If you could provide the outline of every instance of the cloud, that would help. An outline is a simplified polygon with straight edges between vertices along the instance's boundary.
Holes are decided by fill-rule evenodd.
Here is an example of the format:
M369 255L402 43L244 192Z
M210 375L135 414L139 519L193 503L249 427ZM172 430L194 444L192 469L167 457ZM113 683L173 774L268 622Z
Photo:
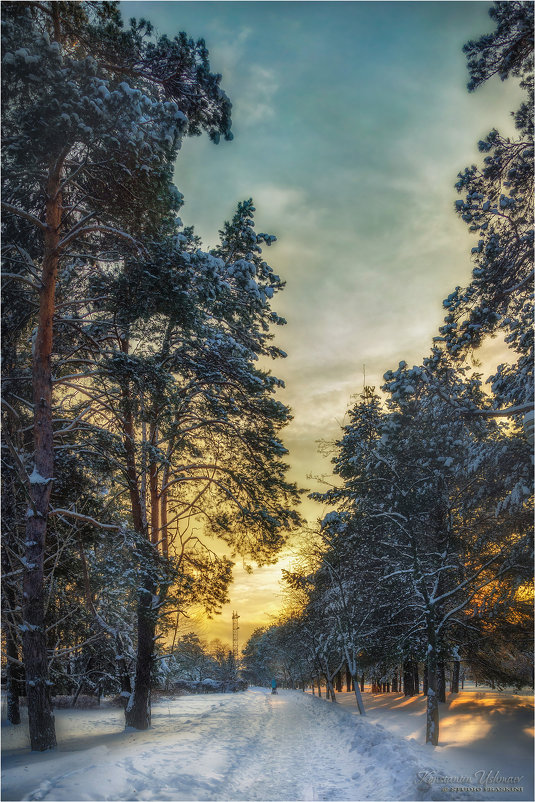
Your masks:
M275 116L276 110L274 99L279 87L279 83L274 69L257 65L252 65L247 72L245 81L241 88L241 92L233 109L234 117L238 125L242 124L248 126L255 125Z

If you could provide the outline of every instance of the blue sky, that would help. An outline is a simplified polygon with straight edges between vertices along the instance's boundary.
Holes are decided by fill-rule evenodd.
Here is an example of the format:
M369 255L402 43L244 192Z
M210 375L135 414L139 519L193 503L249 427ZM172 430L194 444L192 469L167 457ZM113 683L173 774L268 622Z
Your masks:
M336 438L352 395L362 390L364 363L368 383L380 386L383 373L403 359L416 364L425 356L442 317L441 302L457 284L465 283L470 273L470 239L453 211L456 174L479 159L476 142L493 127L513 133L509 112L518 106L518 91L512 82L493 81L469 95L463 43L493 29L486 2L144 2L121 2L122 15L149 18L159 32L171 35L181 30L206 40L213 70L223 74L222 86L232 100L234 141L214 146L205 136L184 141L174 177L186 201L181 215L186 225L193 224L207 246L216 243L218 230L240 199L254 197L258 230L275 234L279 241L264 255L288 285L273 306L289 320L276 339L289 357L272 368L288 385L280 399L291 406L295 417L286 434L294 480L313 489L318 484L306 475L327 474L330 462L318 453L317 440ZM230 636L230 609L240 609L243 640L263 611L275 612L279 566L247 575L238 568L232 603L223 620L210 627L210 635ZM313 520L322 510L309 501L302 510Z

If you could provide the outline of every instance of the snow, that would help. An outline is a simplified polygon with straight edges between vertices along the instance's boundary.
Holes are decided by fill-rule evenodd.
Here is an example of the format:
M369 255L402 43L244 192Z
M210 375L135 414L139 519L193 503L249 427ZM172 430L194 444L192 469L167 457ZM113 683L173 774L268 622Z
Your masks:
M29 477L28 476L30 484L47 484L52 481L53 481L53 477L47 478L43 477L39 472L35 466L34 466L33 470Z
M534 800L533 771L533 695L494 691L485 687L476 687L471 683L465 683L465 690L457 694L447 693L445 704L439 704L439 744L436 748L429 747L431 759L450 776L473 776L484 769L486 774L499 772L502 777L522 776L522 792L478 794L471 794L470 799L492 799L496 802L508 800ZM363 698L368 720L383 726L393 734L422 745L425 741L426 699L422 694L415 697L406 697L401 693L375 694L364 692ZM336 695L340 706L358 716L354 693L343 692Z
M53 800L57 802L91 800L401 800L464 798L431 787L420 778L438 771L433 751L403 738L339 706L302 692L281 690L274 696L267 689L255 688L238 694L210 694L160 699L153 707L153 727L148 731L124 730L123 710L104 706L96 710L55 710L59 748L53 752L29 753L26 724L15 726L3 723L3 800Z

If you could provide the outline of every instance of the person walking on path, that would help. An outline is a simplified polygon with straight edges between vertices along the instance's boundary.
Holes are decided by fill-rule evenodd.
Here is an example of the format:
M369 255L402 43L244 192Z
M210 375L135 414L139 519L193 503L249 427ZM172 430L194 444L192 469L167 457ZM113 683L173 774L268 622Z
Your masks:
M275 678L273 678L271 682L272 692L272 694L276 694L277 692L277 683Z

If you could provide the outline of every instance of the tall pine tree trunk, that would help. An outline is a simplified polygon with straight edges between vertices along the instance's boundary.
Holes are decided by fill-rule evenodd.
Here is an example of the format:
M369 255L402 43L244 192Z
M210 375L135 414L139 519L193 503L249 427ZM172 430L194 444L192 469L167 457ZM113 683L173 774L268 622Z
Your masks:
M452 676L451 689L452 693L459 693L460 664L460 660L454 660L453 665L453 671Z
M446 702L446 687L445 668L445 664L443 659L437 660L437 697L439 702L444 703Z
M150 697L152 668L154 657L154 647L156 623L156 617L153 602L154 587L152 585L151 580L147 577L144 582L139 594L137 617L137 633L138 641L136 657L136 668L134 689L129 702L125 710L125 725L140 730L147 730L151 724L151 702Z
M414 674L413 663L412 658L408 658L404 660L403 667L403 691L405 696L414 696Z
M159 519L160 505L158 491L158 467L155 460L151 458L149 468L149 481L151 518L150 535L151 543L157 548L160 537ZM157 444L158 432L158 428L156 424L152 424L150 434L150 445L154 448Z
M419 669L418 662L415 658L413 661L413 689L415 694L418 695L419 693L419 687L420 683L419 676Z
M161 552L164 559L168 559L168 493L166 488L169 478L169 468L167 464L163 471L162 481L161 485L160 512L161 542Z
M437 690L437 655L435 634L434 629L430 628L428 635L429 642L427 660L428 689L427 694L426 735L426 743L430 743L434 746L438 745L439 735L439 714Z
M136 467L135 442L135 432L129 387L125 386L122 391L124 410L124 446L133 524L136 532L141 535L147 550L140 556L144 563L142 578L140 584L137 609L137 645L134 687L125 711L125 725L144 731L150 727L151 719L150 691L154 649L156 622L156 612L153 606L153 600L156 589L151 574L150 562L151 558L150 549L154 548L149 539L144 520ZM121 341L121 350L128 355L129 343L127 335Z
M37 752L56 747L55 723L51 705L44 619L44 558L46 531L54 464L52 413L52 368L51 364L56 281L58 272L61 219L61 206L60 179L63 162L61 157L50 167L47 185L46 216L47 229L44 234L44 253L40 292L38 325L34 346L32 375L34 416L34 470L30 479L31 507L27 517L22 609L23 619L22 635L23 657L25 670L31 749Z
M121 692L121 696L124 701L124 706L126 707L131 697L132 691L132 686L129 672L128 671L126 656L124 653L124 645L120 636L119 633L116 633L115 641L116 655L116 669L120 684Z

